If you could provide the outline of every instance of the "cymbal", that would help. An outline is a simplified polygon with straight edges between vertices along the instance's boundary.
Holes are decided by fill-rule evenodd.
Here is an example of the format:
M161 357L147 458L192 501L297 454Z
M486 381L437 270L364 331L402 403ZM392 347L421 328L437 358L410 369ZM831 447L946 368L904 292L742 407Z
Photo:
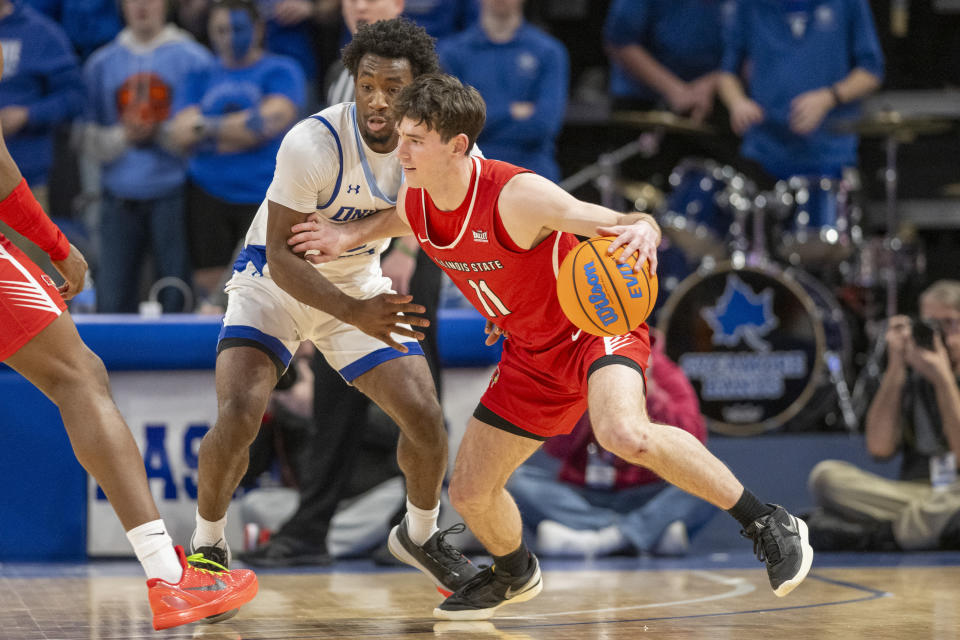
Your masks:
M615 123L646 130L660 128L673 133L704 135L711 135L715 133L714 129L709 125L680 116L668 111L619 111L611 114L611 120Z
M664 201L664 193L659 189L653 185L647 182L637 181L619 180L617 183L618 190L623 197L633 203L635 208L639 211L646 212L651 212L656 210L661 207Z
M881 111L856 120L850 120L838 123L835 128L838 132L855 133L865 137L885 137L894 136L903 141L909 141L920 135L933 135L947 132L953 125L953 121L942 117L921 115L907 116L895 111Z

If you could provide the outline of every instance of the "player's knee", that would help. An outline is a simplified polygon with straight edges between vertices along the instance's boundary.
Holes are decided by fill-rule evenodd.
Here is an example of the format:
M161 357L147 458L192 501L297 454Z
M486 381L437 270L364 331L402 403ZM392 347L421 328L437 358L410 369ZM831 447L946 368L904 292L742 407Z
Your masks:
M105 366L100 358L84 344L80 349L58 362L58 368L53 378L49 393L52 401L60 407L65 403L76 402L78 397L86 401L112 400L109 387L109 377Z
M448 493L452 507L466 519L473 515L482 515L488 511L490 500L488 491L480 487L476 482L455 473L448 488Z
M640 461L648 455L652 447L653 435L649 423L638 424L635 422L614 418L610 422L595 430L600 446L621 458L634 462Z
M442 411L439 402L425 398L422 401L412 406L410 411L402 420L400 425L404 436L416 447L438 453L447 449L447 434Z
M249 447L259 431L264 413L264 408L261 402L245 394L235 394L220 399L218 417L215 429L222 446L235 450Z

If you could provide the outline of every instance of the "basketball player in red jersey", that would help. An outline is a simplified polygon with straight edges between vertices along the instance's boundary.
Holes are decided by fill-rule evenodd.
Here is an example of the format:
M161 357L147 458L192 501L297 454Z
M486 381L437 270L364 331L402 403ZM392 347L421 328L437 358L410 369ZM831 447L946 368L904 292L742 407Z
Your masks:
M403 91L394 106L401 120L398 153L407 180L398 197L396 215L384 212L355 223L335 227L318 221L296 225L290 242L296 251L317 250L312 262L377 237L413 232L421 247L489 320L490 344L501 334L507 336L501 361L468 426L457 456L449 491L453 505L494 558L494 564L448 597L434 612L437 617L454 620L488 619L501 604L529 600L541 590L539 564L523 543L520 513L504 486L514 470L550 436L569 432L588 406L598 443L615 455L648 468L675 485L728 511L743 527L760 559L765 559L771 586L779 597L787 594L805 578L813 559L805 524L779 506L762 503L693 436L679 428L651 422L645 413L644 374L650 352L647 325L619 337L597 337L581 333L564 316L554 291L558 265L581 236L616 236L609 249L638 254L637 270L648 259L654 269L660 228L648 214L623 214L578 200L544 178L509 164L467 156L485 121L485 105L477 92L449 75L431 74L417 79Z
M251 570L227 571L199 556L186 558L180 546L174 547L150 493L143 462L134 440L111 397L107 373L100 359L83 344L64 302L81 291L87 266L85 259L43 212L9 153L0 134L0 219L46 251L65 282L59 287L5 237L0 233L0 360L25 377L58 406L75 454L82 465L98 482L110 500L146 573L149 599L154 614L153 625L158 630L213 616L223 619L256 595L257 581ZM3 70L3 57L0 49L0 78Z

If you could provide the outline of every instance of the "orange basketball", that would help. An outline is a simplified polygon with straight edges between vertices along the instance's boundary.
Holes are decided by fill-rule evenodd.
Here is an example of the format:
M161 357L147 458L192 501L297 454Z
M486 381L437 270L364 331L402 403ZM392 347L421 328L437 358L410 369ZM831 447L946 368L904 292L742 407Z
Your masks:
M635 254L622 264L615 262L620 250L612 256L606 252L613 238L609 237L596 237L579 244L568 253L560 266L557 277L557 294L563 311L573 324L587 333L600 336L618 336L633 330L646 320L653 308L658 292L658 280L656 274L649 274L649 263L638 273L633 271L636 260Z

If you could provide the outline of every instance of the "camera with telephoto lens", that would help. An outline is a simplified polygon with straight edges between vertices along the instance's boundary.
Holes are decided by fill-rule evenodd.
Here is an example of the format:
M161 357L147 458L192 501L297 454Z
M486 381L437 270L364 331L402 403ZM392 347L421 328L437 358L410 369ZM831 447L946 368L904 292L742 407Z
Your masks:
M934 350L934 336L938 331L938 327L931 323L919 318L912 319L912 336L915 344L919 347L928 350Z

